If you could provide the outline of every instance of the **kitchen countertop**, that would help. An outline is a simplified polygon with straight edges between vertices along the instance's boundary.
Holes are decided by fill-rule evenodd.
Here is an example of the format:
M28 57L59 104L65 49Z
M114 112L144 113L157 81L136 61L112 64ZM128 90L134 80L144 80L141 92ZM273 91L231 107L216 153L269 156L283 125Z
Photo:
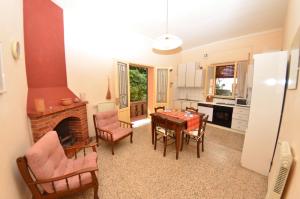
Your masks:
M201 101L197 102L200 103L214 105L222 106L231 107L246 108L250 108L250 105L238 105L230 104L222 103L212 102Z
M240 105L228 104L224 103L212 102L208 102L199 100L185 99L176 99L180 101L185 101L196 102L206 104L215 105L222 106L231 107L246 108L250 108L250 105Z

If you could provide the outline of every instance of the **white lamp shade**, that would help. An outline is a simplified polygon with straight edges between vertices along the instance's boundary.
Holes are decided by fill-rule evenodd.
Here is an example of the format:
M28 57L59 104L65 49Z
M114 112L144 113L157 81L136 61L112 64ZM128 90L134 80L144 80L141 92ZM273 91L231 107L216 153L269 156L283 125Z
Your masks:
M172 35L168 34L164 34L154 40L153 48L159 50L170 50L175 49L181 46L182 45L182 41L179 37Z

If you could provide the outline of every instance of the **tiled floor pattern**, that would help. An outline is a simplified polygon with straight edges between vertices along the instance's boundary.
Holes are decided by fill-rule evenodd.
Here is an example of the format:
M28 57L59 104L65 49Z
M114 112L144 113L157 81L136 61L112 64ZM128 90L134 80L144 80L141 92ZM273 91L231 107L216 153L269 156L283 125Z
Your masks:
M207 128L207 137L205 145L205 152L201 153L200 159L196 159L196 147L195 142L191 141L189 145L184 145L184 149L179 156L179 160L175 160L175 149L174 145L168 146L166 157L163 157L163 150L162 143L158 143L158 148L155 152L151 143L150 125L134 129L133 144L130 144L128 138L120 142L115 149L115 156L111 155L110 146L102 142L99 148L99 197L102 199L113 199L117 198L126 199L156 199L160 198L181 199L218 199L222 198L235 199L258 199L263 198L266 192L267 182L267 178L241 167L240 164L241 152L243 141L243 136L238 134L219 129L209 126ZM91 190L81 194L71 199L88 198L93 198L93 191Z

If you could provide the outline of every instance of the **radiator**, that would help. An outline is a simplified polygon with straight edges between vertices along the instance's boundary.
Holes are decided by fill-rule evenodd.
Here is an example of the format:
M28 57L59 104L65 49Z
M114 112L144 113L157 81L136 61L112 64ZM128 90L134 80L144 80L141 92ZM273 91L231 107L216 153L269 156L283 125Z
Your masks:
M105 101L107 102L99 102L97 105L97 110L98 112L102 112L109 111L117 109L116 108L115 102L109 101Z
M289 142L282 141L284 142L278 142L278 144L275 153L272 167L268 177L268 190L266 195L266 199L280 199L282 195L282 193L284 189L293 160L290 147L288 143Z

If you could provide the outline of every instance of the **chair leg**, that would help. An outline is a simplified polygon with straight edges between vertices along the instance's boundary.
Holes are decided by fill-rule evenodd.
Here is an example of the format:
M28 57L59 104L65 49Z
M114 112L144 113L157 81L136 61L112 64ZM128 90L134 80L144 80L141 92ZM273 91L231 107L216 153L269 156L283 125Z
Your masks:
M94 199L99 199L98 194L98 186L97 184L94 188Z
M99 147L99 139L97 131L96 133L96 139L97 147Z
M133 143L132 139L133 137L133 133L131 133L130 136L130 143Z
M188 135L186 135L186 144L189 144L190 138L190 136Z
M167 141L167 137L164 136L163 138L164 142L164 153L163 155L165 158L166 154Z
M111 147L112 151L112 155L114 155L114 143L112 141L111 145L112 149Z
M182 133L181 146L180 151L184 150L183 149L184 139L184 135L186 134Z
M202 141L202 152L204 152L204 136L203 134Z
M197 158L200 158L200 153L199 149L200 141L201 140L197 141Z

